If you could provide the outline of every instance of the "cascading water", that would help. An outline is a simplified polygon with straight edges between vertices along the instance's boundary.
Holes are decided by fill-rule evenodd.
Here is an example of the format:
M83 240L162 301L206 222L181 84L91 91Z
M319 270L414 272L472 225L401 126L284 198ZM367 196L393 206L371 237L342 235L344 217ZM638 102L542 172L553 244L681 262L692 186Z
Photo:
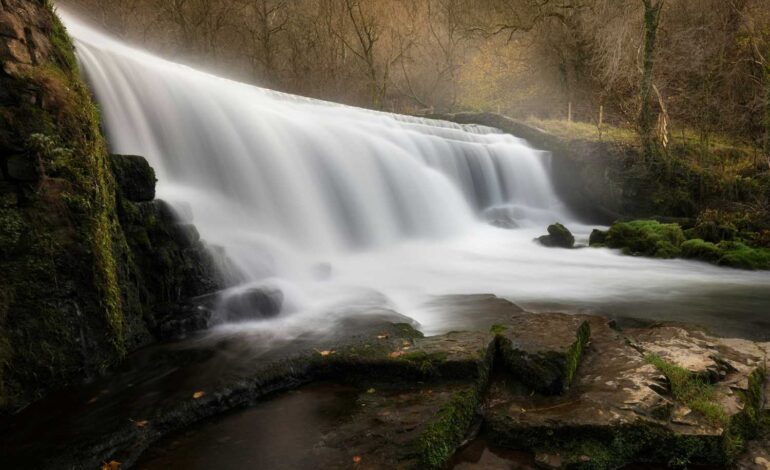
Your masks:
M112 151L146 156L158 173L160 198L190 204L203 239L224 247L249 282L271 282L289 294L286 309L295 313L256 327L292 330L309 323L314 329L330 310L355 309L368 302L391 306L422 321L425 330L439 330L441 322L432 312L417 307L432 295L491 292L518 301L592 306L611 305L691 305L694 293L749 290L746 294L731 294L736 316L757 317L770 303L766 290L768 275L727 270L683 261L658 261L622 257L608 250L551 250L531 242L552 221L569 222L583 240L588 230L571 219L556 195L548 174L548 155L528 147L525 141L487 129L376 112L282 94L223 79L154 57L113 40L67 16L63 16L76 42L78 57L100 103ZM521 228L503 231L481 222L480 215L491 208L503 208ZM671 316L686 321L716 313L714 303L707 299ZM319 281L314 274L319 263L329 263L332 279Z

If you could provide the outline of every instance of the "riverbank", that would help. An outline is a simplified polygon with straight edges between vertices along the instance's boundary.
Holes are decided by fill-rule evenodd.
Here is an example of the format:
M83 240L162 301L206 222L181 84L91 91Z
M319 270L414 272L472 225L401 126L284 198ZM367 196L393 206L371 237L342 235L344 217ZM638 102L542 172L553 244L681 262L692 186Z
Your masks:
M303 436L314 444L293 449L286 462L303 462L318 468L442 468L458 448L481 431L494 446L533 453L572 468L615 468L633 462L725 465L743 456L744 447L758 434L766 404L765 360L770 344L712 337L694 328L669 323L621 329L599 317L540 313L533 315L493 295L449 299L466 307L453 313L465 316L469 310L486 312L492 325L425 338L392 312L344 318L333 335L269 345L250 335L221 335L155 350L109 381L43 401L3 425L0 451L13 468L97 467L103 462L117 462L128 469L150 448L140 468L157 468L163 462L203 458L208 449L238 449L242 423L251 414L270 413L270 401L250 411L237 411L262 399L298 401L291 395L270 395L316 381L339 383L330 389L307 389L321 397L318 407L340 390L344 397L313 421L293 424L309 427ZM256 448L271 448L283 434L270 432L279 423L261 420L250 425L260 437ZM699 384L698 395L682 395L681 379ZM196 426L199 421L232 410L230 414ZM674 365L686 371L684 377L671 375ZM211 442L191 447L188 442ZM258 464L260 455L248 454Z

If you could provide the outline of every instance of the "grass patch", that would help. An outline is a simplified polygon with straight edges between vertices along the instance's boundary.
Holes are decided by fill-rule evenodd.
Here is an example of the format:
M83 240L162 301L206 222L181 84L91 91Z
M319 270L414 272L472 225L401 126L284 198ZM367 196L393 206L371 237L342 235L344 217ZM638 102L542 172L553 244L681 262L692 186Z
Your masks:
M673 398L693 410L702 414L713 424L721 426L727 426L729 420L725 411L719 404L714 401L714 387L701 377L677 365L670 362L655 354L646 356L646 361L653 365L665 375L668 381Z
M496 324L490 328L490 333L497 336L497 335L501 335L505 333L508 329L508 327L502 325Z
M540 119L531 117L524 121L528 124L543 130L552 135L569 140L576 140L599 141L603 140L614 141L626 144L633 145L638 144L638 135L633 129L618 127L607 125L603 125L601 130L593 123L559 120L552 120Z

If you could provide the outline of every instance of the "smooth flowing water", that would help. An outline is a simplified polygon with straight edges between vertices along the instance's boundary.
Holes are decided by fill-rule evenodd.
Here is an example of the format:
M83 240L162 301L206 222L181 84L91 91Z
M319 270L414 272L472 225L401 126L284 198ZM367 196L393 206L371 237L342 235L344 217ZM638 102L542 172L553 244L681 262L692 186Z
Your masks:
M590 309L613 315L699 322L720 333L766 338L770 336L770 275L712 267L701 263L632 258L604 249L559 250L542 247L531 241L555 220L567 224L584 243L591 228L577 221L558 198L549 176L550 155L530 147L525 141L490 129L376 112L278 93L224 79L152 56L111 39L65 14L64 19L76 42L78 58L100 104L112 152L145 155L159 174L158 197L188 206L205 241L224 247L243 275L244 286L265 284L279 287L287 297L280 317L257 323L224 325L219 331L266 330L288 336L332 326L335 313L362 311L373 306L391 308L416 319L428 334L447 328L440 310L425 305L434 295L492 293L531 307L568 310ZM490 211L505 212L519 227L513 231L493 227L483 220Z

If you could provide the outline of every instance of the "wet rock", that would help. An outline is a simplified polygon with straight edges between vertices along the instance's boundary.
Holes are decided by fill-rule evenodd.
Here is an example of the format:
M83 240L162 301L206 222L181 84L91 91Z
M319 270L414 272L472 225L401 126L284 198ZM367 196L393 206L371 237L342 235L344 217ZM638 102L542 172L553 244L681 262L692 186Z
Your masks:
M727 340L710 337L698 331L679 328L649 328L619 332L598 321L591 321L591 343L569 392L560 397L532 396L503 386L493 386L488 400L492 405L486 415L488 431L494 445L523 450L561 452L567 466L580 464L580 459L587 457L600 468L616 468L634 461L665 463L676 461L722 465L741 451L725 443L743 441L743 429L750 433L755 424L744 425L751 422L758 406L757 376L766 346L741 340ZM735 370L713 386L713 406L720 406L728 423L745 423L732 426L695 412L675 400L670 391L659 386L661 372L647 362L645 350L662 352L672 349L668 358L681 360L695 371L704 371L716 365L709 357L716 350Z
M254 287L239 291L227 294L223 299L220 307L224 321L234 322L260 320L275 317L281 313L284 297L283 293L280 289L269 286L262 286L260 287Z
M541 453L537 453L535 457L536 465L540 468L547 470L558 470L563 468L563 460L561 456L557 454Z
M139 156L125 155L111 155L111 162L114 175L124 197L130 201L137 202L152 201L155 197L155 185L157 180L154 171L145 158Z
M563 225L559 223L548 226L548 235L541 236L536 240L542 245L547 247L570 248L574 248L575 240L571 232Z
M589 239L589 246L602 246L606 243L608 232L597 229L593 229L591 233Z
M591 335L591 327L584 317L561 314L526 314L515 316L506 324L497 326L496 332L502 358L507 369L526 385L542 394L559 394L568 388L573 379Z
M177 223L172 225L172 229L173 231L172 236L181 246L186 248L194 246L194 245L202 240L197 229L194 225L190 224Z
M214 316L212 305L215 303L214 296L210 296L202 298L194 299L183 302L156 307L157 322L156 335L160 340L182 340L209 328L213 324Z
M317 468L337 468L359 465L363 468L442 468L482 415L484 435L493 446L538 454L539 463L550 468L620 468L632 462L663 465L680 462L724 466L732 462L756 434L768 385L762 373L770 344L712 337L696 329L667 325L619 330L600 317L516 312L485 296L468 296L462 309L501 307L498 324L426 338L395 313L356 314L333 328L293 339L272 338L268 349L251 336L193 342L166 350L164 369L144 379L136 369L108 380L120 390L108 404L93 405L94 391L108 386L101 384L83 394L72 406L57 405L55 415L43 404L26 411L0 435L0 457L5 462L19 462L39 468L96 468L101 461L118 460L130 467L146 447L163 435L224 411L248 405L270 393L290 389L314 380L340 380L358 389L354 406L347 408L314 448L320 453ZM648 354L658 354L698 375L709 375L714 393L708 398L724 412L724 421L716 421L688 406L673 394L661 371L649 361ZM737 468L751 468L769 458L762 438ZM554 363L563 384L572 382L568 390L558 395L550 375ZM18 424L31 422L35 408L44 418L37 428ZM520 351L514 368L508 356L514 351ZM137 417L148 420L148 426L135 426ZM145 400L161 391L162 400ZM544 383L542 394L531 384ZM124 383L139 384L135 393ZM213 378L200 372L215 370ZM206 391L195 399L195 391Z

